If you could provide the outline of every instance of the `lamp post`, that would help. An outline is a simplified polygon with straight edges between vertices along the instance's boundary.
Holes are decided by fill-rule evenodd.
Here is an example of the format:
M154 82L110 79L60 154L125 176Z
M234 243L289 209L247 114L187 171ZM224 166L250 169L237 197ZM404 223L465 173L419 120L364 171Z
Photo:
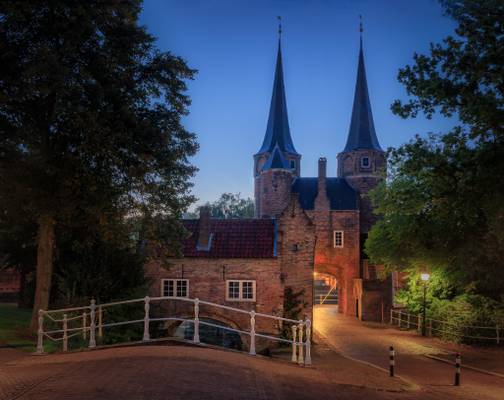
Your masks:
M421 273L420 277L423 283L423 308L422 329L422 336L426 336L426 299L427 283L430 277L430 273Z

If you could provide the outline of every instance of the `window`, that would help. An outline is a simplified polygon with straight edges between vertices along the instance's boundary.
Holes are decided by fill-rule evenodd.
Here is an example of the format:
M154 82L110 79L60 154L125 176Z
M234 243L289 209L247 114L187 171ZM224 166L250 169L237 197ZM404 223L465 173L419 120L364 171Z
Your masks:
M290 168L294 170L296 169L296 161L294 160L290 160Z
M162 296L166 297L183 298L189 297L188 296L189 283L187 279L164 279L161 281L162 287L161 285Z
M253 280L226 280L226 301L255 301L256 297L256 282Z
M370 161L369 157L362 157L361 160L361 167L364 168L369 168L370 166Z
M344 232L342 231L334 231L333 234L333 246L336 248L340 248L344 247Z

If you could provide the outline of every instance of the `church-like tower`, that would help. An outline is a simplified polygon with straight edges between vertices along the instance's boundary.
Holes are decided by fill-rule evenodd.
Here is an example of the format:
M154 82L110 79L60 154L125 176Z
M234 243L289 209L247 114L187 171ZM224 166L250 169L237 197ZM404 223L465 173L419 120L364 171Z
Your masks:
M278 216L283 211L289 200L293 178L300 176L300 164L301 156L295 149L290 133L287 110L282 64L281 41L279 37L275 75L268 121L266 132L261 148L254 156L254 178L255 216L258 218ZM278 33L281 34L281 27Z
M337 155L338 165L338 176L345 178L350 185L360 194L360 206L361 214L360 223L361 233L366 234L375 220L372 213L370 200L366 195L371 189L375 187L384 176L386 165L385 153L379 145L374 125L366 78L362 41L362 27L361 34L357 77L350 128L345 149Z

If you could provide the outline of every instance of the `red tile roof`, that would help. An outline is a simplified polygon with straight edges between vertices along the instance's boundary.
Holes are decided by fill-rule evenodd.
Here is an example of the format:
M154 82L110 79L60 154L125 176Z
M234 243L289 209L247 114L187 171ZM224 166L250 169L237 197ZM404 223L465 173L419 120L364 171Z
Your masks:
M183 257L233 258L270 258L275 257L276 236L275 221L271 219L211 219L210 224L210 232L212 236L210 250L206 251L197 250L198 232L198 224L199 220L182 220L184 227L191 233L190 237L183 241Z

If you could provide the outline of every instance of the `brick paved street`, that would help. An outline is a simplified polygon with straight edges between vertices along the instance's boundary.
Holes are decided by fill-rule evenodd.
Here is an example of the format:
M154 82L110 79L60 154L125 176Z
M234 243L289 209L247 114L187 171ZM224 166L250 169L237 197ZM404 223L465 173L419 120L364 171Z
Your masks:
M420 338L409 333L367 324L362 325L352 319L346 319L333 315L331 309L322 307L316 310L315 323L326 339L316 335L313 354L314 368L305 368L279 360L272 360L229 351L195 347L158 345L114 348L44 356L33 356L11 349L0 349L0 400L125 399L325 399L344 399L411 400L478 399L501 400L504 392L504 379L463 370L462 388L452 387L452 366L425 358L422 354L439 348L432 347L437 342ZM349 357L386 367L387 346L390 342L398 348L398 374L407 379L389 378L383 370L353 360Z
M392 344L396 351L396 373L401 376L421 386L426 395L441 399L451 398L478 399L489 399L502 400L504 396L504 379L462 368L462 386L458 388L453 386L454 372L454 366L427 358L425 355L440 355L449 360L453 360L455 352L461 352L463 363L501 373L504 368L504 353L503 349L485 350L445 343L437 339L421 337L413 331L401 331L390 326L373 323L361 323L357 319L337 314L336 307L316 306L314 314L314 327L317 333L325 337L325 341L336 351L345 356L370 363L384 369L388 369L388 349Z

